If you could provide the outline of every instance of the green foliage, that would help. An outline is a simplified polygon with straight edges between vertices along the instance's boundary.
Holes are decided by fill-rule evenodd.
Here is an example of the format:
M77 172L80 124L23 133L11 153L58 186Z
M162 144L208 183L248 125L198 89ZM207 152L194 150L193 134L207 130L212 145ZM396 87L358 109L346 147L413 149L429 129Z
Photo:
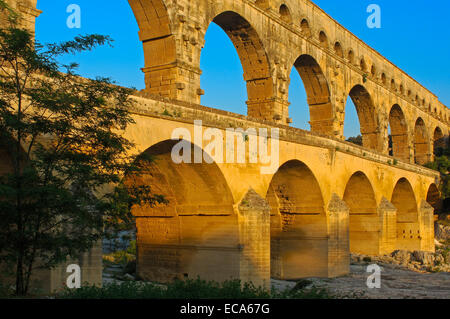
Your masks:
M352 143L356 145L363 146L363 140L361 135L356 136L358 137L351 137L346 140L348 142Z
M166 109L165 108L162 114L162 115L172 117L174 116Z
M35 44L33 35L12 23L10 28L0 30L0 58L2 65L0 76L0 147L2 151L3 169L0 181L0 262L16 272L16 295L25 295L29 288L29 280L33 271L39 268L47 269L87 251L101 238L105 230L111 230L121 224L134 222L131 212L132 205L153 204L164 201L164 197L152 195L149 187L136 185L132 182L126 185L120 184L124 175L138 175L144 171L146 157L137 159L128 155L135 145L123 137L123 131L134 122L128 110L133 103L129 96L132 90L115 86L109 78L99 78L92 80L81 79L76 73L78 64L60 64L59 59L66 54L71 55L91 50L102 45L111 45L112 41L108 36L96 35L77 36L74 40L56 44Z
M363 83L366 83L367 82L368 74L364 73L366 74L363 74Z
M132 240L134 241L131 241L129 246L127 250L127 253L134 255L136 255L136 240Z
M450 149L447 145L447 148L440 148L435 152L435 158L434 162L431 162L424 165L426 167L438 171L441 175L441 183L439 187L441 192L442 199L444 200L444 209L443 213L450 214L450 208L448 202L450 199L450 179L449 175L450 167Z
M5 284L0 281L0 299L4 299L10 297L13 293L13 292L9 287L9 286Z
M198 279L183 281L178 280L165 286L150 283L136 282L126 282L119 284L108 284L101 288L93 286L84 286L79 289L66 289L58 294L57 298L66 299L272 299L321 299L344 298L347 296L339 296L333 295L323 289L319 289L314 287L308 288L286 290L282 292L274 288L270 291L260 287L256 287L251 283L247 283L241 284L240 280L227 281L221 284L214 282Z

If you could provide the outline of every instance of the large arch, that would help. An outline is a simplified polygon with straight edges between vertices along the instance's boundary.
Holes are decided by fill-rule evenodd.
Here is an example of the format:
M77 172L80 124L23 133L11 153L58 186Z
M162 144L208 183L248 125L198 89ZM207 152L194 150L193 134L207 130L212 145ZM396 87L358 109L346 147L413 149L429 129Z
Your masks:
M354 104L355 105L359 121L361 134L363 141L363 146L371 149L381 151L380 138L380 133L376 110L371 96L365 87L361 85L356 85L350 90L349 95Z
M328 277L328 253L327 220L324 208L324 202L319 184L312 172L305 164L294 159L283 164L273 178L267 194L267 201L271 207L271 274L273 278L288 279L296 279L306 277Z
M435 213L439 213L441 211L443 203L442 200L440 192L435 183L431 184L427 192L427 196L426 201L434 208L435 212Z
M318 62L311 55L302 55L295 61L294 66L298 72L303 82L306 91L307 101L310 111L310 119L311 131L325 134L331 136L333 132L332 121L333 123L333 108L331 102L331 98L329 86L326 78Z
M446 139L443 132L442 131L439 127L436 127L433 134L433 154L436 155L440 152L446 148L446 143L447 145Z
M260 37L255 30L247 20L237 13L232 11L226 11L216 16L212 21L221 27L231 40L237 51L244 73L243 77L247 84L248 106L248 115L252 117L273 120L267 113L270 109L269 105L273 102L273 80L271 76L269 60Z
M234 267L240 261L238 220L233 208L233 198L223 174L216 164L199 164L187 163L176 164L171 157L172 147L179 141L168 140L159 143L149 148L138 163L144 170L144 174L136 176L129 176L124 180L128 184L149 186L153 194L164 195L168 203L151 206L133 207L133 214L136 218L138 259L137 270L139 276L145 279L160 282L167 282L177 278L195 278L200 275L204 279L221 281L232 278L239 278L239 268ZM197 146L190 144L193 156ZM145 160L151 156L153 161Z
M129 0L129 4L132 9L139 27L139 37L143 44L145 64L143 71L145 74L145 83L146 89L149 93L177 99L177 92L175 84L175 80L178 76L176 66L177 54L175 37L171 28L171 24L169 12L163 0Z
M414 136L414 145L415 163L420 164L424 164L430 161L429 146L429 141L426 127L424 122L422 118L418 118L415 123Z
M404 161L409 162L410 154L409 150L408 135L408 129L406 120L403 112L401 108L397 103L391 109L389 116L389 124L391 129L392 145L392 155Z
M420 231L418 207L415 195L412 187L409 181L405 178L401 178L396 185L393 192L391 202L397 208L397 238L396 249L413 251L421 249L421 236Z
M377 204L373 188L369 180L365 174L361 172L356 172L349 180L346 186L343 199L350 209L349 223L350 243L350 251L354 253L377 255L380 250L380 220L377 213Z

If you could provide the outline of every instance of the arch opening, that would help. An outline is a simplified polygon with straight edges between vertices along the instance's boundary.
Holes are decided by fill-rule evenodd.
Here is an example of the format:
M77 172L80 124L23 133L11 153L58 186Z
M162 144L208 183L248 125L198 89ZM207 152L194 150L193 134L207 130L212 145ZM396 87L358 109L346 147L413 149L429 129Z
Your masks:
M374 255L378 255L380 248L380 222L377 211L377 205L373 188L369 180L365 174L361 172L356 172L349 180L346 186L343 199L350 209L349 225L350 239L350 252L355 253Z
M439 214L442 210L443 206L443 203L440 192L435 183L431 184L428 190L427 195L426 201L434 208L435 214Z
M233 197L222 172L216 164L191 164L187 163L175 164L171 157L172 148L178 141L169 140L161 142L149 148L137 164L144 168L144 174L126 176L123 182L135 186L143 185L150 187L153 194L163 195L169 203L132 207L132 213L136 217L137 241L137 272L143 279L159 282L169 282L176 278L181 279L201 277L210 280L222 281L231 278L239 278L238 270L232 265L239 262L239 231L238 222L233 209ZM197 148L190 143L192 157ZM145 160L150 157L153 161Z
M243 77L244 72L240 58L233 43L228 35L216 23L211 23L209 26L205 35L205 44L201 52L200 67L203 71L199 81L203 90L201 98L201 104L244 115L248 114L247 113L246 101L248 100L247 87L246 83ZM220 69L216 65L221 65ZM228 93L233 91L233 95Z
M409 155L408 130L406 120L403 112L401 108L397 103L391 109L389 116L389 120L390 134L392 143L392 147L390 155L397 157L404 161L409 162L410 153Z
M295 61L294 66L300 76L306 92L307 102L309 107L311 131L325 134L332 135L332 124L333 112L329 87L325 76L320 66L314 58L308 55L302 55ZM295 88L290 86L290 96Z
M360 63L360 67L363 72L367 72L367 63L366 63L364 58L361 58Z
M305 19L303 19L300 24L302 33L307 37L310 37L312 35L311 30L309 24L309 22Z
M289 9L287 5L283 4L280 7L279 12L282 20L287 23L292 23L292 17Z
M397 183L394 189L391 202L397 209L397 240L396 249L413 251L416 250L421 250L421 239L418 209L414 192L412 187L408 180L402 177Z
M355 56L354 52L352 51L354 50L349 50L348 55L348 59L349 63L354 64Z
M434 132L433 137L433 142L434 140L433 147L433 154L436 156L441 156L446 148L447 142L445 137L442 131L439 127L437 127Z
M271 104L273 95L273 82L270 71L270 66L264 46L254 27L244 18L235 12L227 11L220 14L213 19L213 22L219 26L228 36L232 42L240 59L243 71L243 77L247 87L247 91L248 101L247 100L248 115L257 118L266 118Z
M380 150L379 139L380 134L379 130L378 121L376 114L376 110L371 97L368 91L361 85L357 85L352 88L349 94L349 97L355 106L359 122L360 130L362 137L362 142L363 146L375 150ZM348 98L346 106L346 115L348 112L349 100ZM346 121L346 125L351 124Z
M309 277L328 277L327 253L328 255L327 222L323 199L319 184L312 172L304 163L294 160L283 164L273 178L268 190L266 199L271 208L271 278L286 279L295 279Z
M319 41L322 47L324 48L328 48L329 44L328 43L328 38L324 31L321 31L319 34Z
M340 43L338 42L336 42L334 46L334 50L336 55L342 58L344 57L344 55L342 47Z
M415 124L414 137L414 145L415 163L422 165L430 161L429 147L428 136L425 124L422 118L418 118Z

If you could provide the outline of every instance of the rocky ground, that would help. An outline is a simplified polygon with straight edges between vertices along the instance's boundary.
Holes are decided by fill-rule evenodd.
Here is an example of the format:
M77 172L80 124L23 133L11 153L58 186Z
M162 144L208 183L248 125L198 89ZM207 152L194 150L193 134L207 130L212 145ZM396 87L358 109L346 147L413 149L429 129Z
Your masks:
M327 279L312 278L304 281L304 285L309 288L314 285L315 287L324 288L335 294L352 298L385 299L450 299L450 273L446 272L432 273L422 273L410 270L398 265L377 263L381 268L381 289L369 289L367 286L367 279L370 274L366 272L367 266L371 263L361 262L355 262L350 266L351 270L349 275L337 278ZM286 289L295 287L296 282L272 280L272 285L279 289Z
M289 281L272 280L272 286L279 290L290 289L300 285L308 289L314 286L318 288L325 288L334 294L350 298L389 299L450 299L450 227L436 224L436 253L396 251L389 255L376 257L356 254L351 255L350 274L342 277L330 279L314 278L304 279L299 282ZM127 269L133 268L107 261L103 276L104 283L121 282L129 280L135 280L134 276ZM381 267L381 288L369 289L367 285L368 276L367 267L373 263Z
M302 286L325 288L336 294L357 298L382 299L450 299L450 227L435 223L436 253L396 251L389 255L375 257L355 254L351 254L350 274L339 278L327 279L312 278L301 282ZM368 276L367 267L372 264L377 264L381 269L381 288L369 289L367 285ZM286 289L295 287L298 283L294 282L272 280L272 285L279 289Z

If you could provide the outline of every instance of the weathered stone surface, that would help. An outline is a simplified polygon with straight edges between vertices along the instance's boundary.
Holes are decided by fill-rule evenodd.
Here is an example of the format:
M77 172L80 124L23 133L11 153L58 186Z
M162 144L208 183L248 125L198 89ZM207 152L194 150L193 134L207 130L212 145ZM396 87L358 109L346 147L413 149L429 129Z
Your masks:
M433 142L448 134L449 111L434 95L339 24L309 0L298 0L281 7L279 1L225 0L212 2L204 0L193 1L187 0L178 1L175 5L173 0L132 0L130 4L140 28L140 37L144 44L146 88L147 93L198 104L204 92L200 87L200 59L207 29L212 21L219 25L228 35L235 46L244 70L244 78L247 83L249 116L289 125L289 77L291 69L295 67L304 81L309 105L312 131L342 138L346 99L349 94L357 105L364 146L387 153L389 148L387 127L389 123L392 130L394 155L402 160L422 163L432 158Z
M221 281L233 278L256 279L266 285L270 270L276 278L332 277L349 273L349 254L352 249L377 255L389 254L395 249L434 252L432 210L425 202L439 180L439 174L416 165L432 158L434 138L448 136L449 111L435 96L338 24L308 0L299 0L293 3L297 10L281 15L277 1L227 0L214 1L198 0L129 0L140 28L139 36L144 46L146 90L131 97L136 103L132 111L135 122L123 135L137 145L130 155L146 152L158 158L149 168L149 173L138 181L169 198L169 204L136 208L138 253L137 272L144 279L163 282L196 277ZM201 119L206 127L216 127L224 135L228 128L277 128L280 132L279 169L275 174L261 175L262 164L194 163L175 164L171 159L172 135L175 129L184 128L194 137L194 121ZM242 63L248 90L248 117L200 106L200 56L206 30L212 20L221 26L235 45ZM289 127L288 96L289 73L294 66L304 79L310 109L312 133ZM343 120L345 116L345 101L349 94L358 106L364 148L343 141ZM20 3L30 28L37 13L34 2ZM407 264L411 262L410 253L396 252L388 259ZM394 158L388 156L388 123L392 128ZM1 172L8 170L8 155L2 150ZM429 260L420 256L409 266L416 267ZM55 280L60 284L64 274L61 267ZM203 140L191 150L204 149ZM98 271L98 264L89 271Z

